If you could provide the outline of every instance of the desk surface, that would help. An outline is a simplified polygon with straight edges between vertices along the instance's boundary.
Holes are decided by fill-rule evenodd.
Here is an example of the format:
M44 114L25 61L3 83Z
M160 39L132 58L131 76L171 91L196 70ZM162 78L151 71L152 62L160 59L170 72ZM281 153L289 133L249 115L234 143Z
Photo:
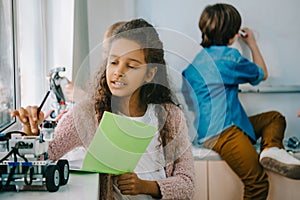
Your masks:
M24 200L28 199L35 200L48 200L52 199L73 200L83 200L81 199L98 200L98 174L93 173L75 172L71 172L68 183L64 186L60 186L59 190L57 192L39 191L24 191L14 192L8 191L0 192L0 199L3 200L9 199L20 200Z

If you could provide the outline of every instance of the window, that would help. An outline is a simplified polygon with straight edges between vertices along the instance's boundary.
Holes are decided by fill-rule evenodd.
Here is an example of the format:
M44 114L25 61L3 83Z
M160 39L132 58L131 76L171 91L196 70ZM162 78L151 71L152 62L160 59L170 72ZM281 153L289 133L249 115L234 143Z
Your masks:
M17 96L17 87L18 83L17 76L17 69L15 59L15 48L14 29L13 4L13 0L0 0L0 133L17 121L11 118L10 115L11 111L15 109L18 101Z

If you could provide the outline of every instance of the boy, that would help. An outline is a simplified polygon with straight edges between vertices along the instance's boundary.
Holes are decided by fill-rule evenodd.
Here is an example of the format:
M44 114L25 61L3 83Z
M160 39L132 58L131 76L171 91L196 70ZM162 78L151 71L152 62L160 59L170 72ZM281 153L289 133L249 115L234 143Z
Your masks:
M205 8L200 18L199 27L202 33L202 40L201 45L203 49L195 58L193 62L184 70L182 74L185 79L183 83L183 92L190 110L196 110L195 125L198 133L197 144L202 144L206 147L214 150L221 156L241 179L245 185L244 192L244 199L266 199L268 194L268 178L264 169L270 170L290 178L300 179L300 161L296 159L286 152L282 143L286 126L285 118L278 112L272 111L248 117L238 98L238 85L244 83L249 83L253 85L257 85L262 81L267 79L268 75L266 66L252 31L246 27L242 30L247 33L247 37L239 35L241 23L241 17L239 13L233 6L226 4L216 4ZM251 50L253 63L241 55L238 50L229 47L240 36ZM261 149L262 153L259 156L253 145L256 141L261 136ZM190 104L191 100L194 104L194 107Z

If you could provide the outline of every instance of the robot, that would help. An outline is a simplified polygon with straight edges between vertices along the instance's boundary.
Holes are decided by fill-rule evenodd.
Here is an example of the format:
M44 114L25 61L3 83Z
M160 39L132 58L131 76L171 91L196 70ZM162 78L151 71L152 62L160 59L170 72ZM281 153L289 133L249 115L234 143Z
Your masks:
M64 72L66 68L62 67L56 67L58 68L54 68L49 71L49 81L50 89L55 96L56 101L52 103L52 107L53 109L49 111L49 113L45 115L50 115L51 118L54 119L58 118L59 119L61 114L64 114L67 109L67 104L66 100L62 87L63 83L69 83L70 81L64 76L60 76L60 72Z
M50 192L54 192L58 191L60 186L67 184L69 177L69 165L68 160L64 160L64 159L54 162L48 159L48 147L49 143L53 138L54 129L57 123L53 121L45 121L42 123L39 136L26 136L26 134L20 131L14 131L4 134L0 134L0 191L9 190L18 190L35 188L40 187L45 187Z
M55 120L54 121L48 120L44 120L40 127L40 134L37 136L27 136L23 131L12 131L5 134L0 134L0 191L9 190L36 189L39 187L45 187L50 192L57 192L60 186L67 184L69 177L69 162L65 158L54 162L48 159L48 149L49 143L53 138L54 134L54 130L58 121L67 110L67 107L63 91L61 85L64 80L68 81L66 77L60 77L59 72L65 71L64 66L50 70L49 77L50 89L54 94L56 98L56 102L54 102L54 109L49 111L50 118ZM37 111L39 112L44 104L50 92L49 90Z

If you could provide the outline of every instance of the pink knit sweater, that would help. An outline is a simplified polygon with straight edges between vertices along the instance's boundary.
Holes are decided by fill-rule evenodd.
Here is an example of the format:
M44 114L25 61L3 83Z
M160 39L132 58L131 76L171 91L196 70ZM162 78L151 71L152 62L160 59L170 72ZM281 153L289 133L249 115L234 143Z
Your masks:
M166 175L166 179L157 180L162 195L162 199L192 199L195 188L195 175L191 145L187 132L188 132L184 115L178 107L172 104L166 104L164 106L166 113L166 123L174 139L167 141L167 144L164 148L166 164L165 169ZM95 113L92 104L86 101L76 104L73 109L69 110L60 121L55 131L55 139L50 143L48 152L49 154L49 158L53 160L57 160L65 154L76 147L81 146L88 147L92 140L98 126L98 124L95 118ZM108 189L104 192L102 192L101 196L106 196L102 199L109 199L112 197L111 190Z

